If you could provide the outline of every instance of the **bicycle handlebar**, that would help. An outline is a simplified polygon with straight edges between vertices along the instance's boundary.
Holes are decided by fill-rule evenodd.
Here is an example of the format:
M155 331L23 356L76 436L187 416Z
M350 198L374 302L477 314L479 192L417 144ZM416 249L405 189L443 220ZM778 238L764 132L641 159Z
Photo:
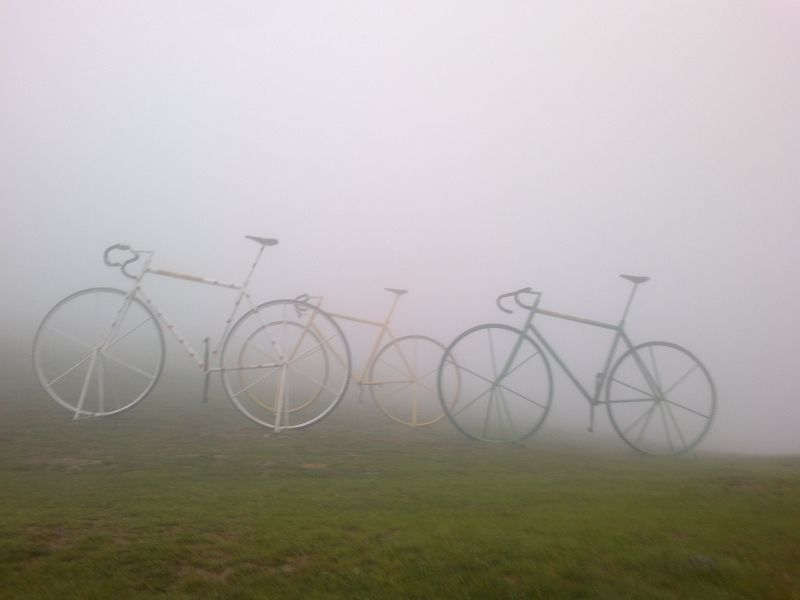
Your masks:
M103 258L105 264L110 267L119 266L123 274L127 277L136 280L137 276L127 272L126 269L129 265L140 259L140 253L130 247L130 246L122 244L115 244L110 246L104 251ZM120 262L113 262L109 259L109 255L115 250L131 252L133 256L127 260Z
M499 296L496 301L497 306L504 312L511 314L513 310L505 308L502 304L502 302L505 298L512 297L518 306L524 309L529 310L535 308L538 303L538 298L540 292L535 292L529 287L525 287ZM538 297L535 301L530 305L522 302L519 297L521 294L532 294Z

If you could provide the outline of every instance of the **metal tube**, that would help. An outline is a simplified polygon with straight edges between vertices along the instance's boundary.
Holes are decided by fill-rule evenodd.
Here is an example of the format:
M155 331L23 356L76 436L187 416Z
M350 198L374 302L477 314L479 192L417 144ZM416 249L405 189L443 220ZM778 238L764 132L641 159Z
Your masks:
M535 312L543 315L565 320L573 321L592 326L614 330L618 329L620 325L615 325L603 322L579 317L548 310L536 308Z
M147 272L157 275L200 283L210 285L232 289L243 289L243 286L231 283L215 280L207 279L202 277L176 272L168 271L160 269L148 269Z

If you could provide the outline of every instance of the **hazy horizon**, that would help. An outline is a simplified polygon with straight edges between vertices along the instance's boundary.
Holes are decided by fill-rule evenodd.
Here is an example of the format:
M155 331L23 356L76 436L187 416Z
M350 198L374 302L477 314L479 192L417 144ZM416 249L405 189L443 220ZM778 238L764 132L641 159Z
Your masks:
M542 306L605 321L617 321L630 289L620 272L652 277L640 288L627 325L634 341L665 339L687 346L705 362L717 383L718 415L702 448L757 453L800 453L800 399L793 383L796 356L800 206L800 2L787 0L759 3L701 2L421 2L82 2L38 3L0 1L0 156L5 167L0 188L6 218L1 226L0 274L4 281L0 341L26 365L35 329L47 310L67 293L94 285L128 286L128 280L102 265L101 252L115 242L155 251L156 266L233 281L243 278L256 247L244 235L279 238L280 245L268 249L253 285L260 299L322 293L330 309L379 319L389 306L385 287L410 289L397 310L396 332L430 334L447 343L464 329L484 321L520 325L521 315L502 315L493 304L499 294L528 285L543 292ZM217 293L196 287L164 286L168 301L191 323L211 322L210 331L192 331L193 341L218 332ZM601 340L590 340L570 325L546 324L590 382ZM584 401L558 377L551 426L584 430L588 417ZM1 366L4 379L31 375Z

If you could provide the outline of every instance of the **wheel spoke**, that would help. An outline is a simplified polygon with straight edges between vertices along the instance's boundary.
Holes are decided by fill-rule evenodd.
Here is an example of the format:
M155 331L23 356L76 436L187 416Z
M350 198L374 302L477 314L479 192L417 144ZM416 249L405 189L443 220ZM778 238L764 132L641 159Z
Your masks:
M86 361L91 359L94 354L94 350L88 354L71 367L66 370L51 380L46 383L47 387L51 386L64 377L85 363Z
M153 320L149 317L148 317L142 321L121 336L105 344L100 350L107 350L117 344L137 330L145 324Z
M623 431L623 435L625 434L633 428L644 418L652 412L655 406L656 402L657 401L653 400L653 405L649 409L644 412L632 423Z
M338 338L338 334L333 334L310 348L304 351L301 355L297 356L291 356L288 361L290 365L308 356L312 353L321 348L325 349L322 347L328 345L328 342L333 339ZM295 352L298 350L295 348Z
M411 417L412 425L417 425L418 407L418 399L417 388L415 385L412 389L412 400Z
M280 374L278 384L278 389L276 401L277 402L275 410L275 420L274 427L275 431L279 431L281 426L281 418L284 407L285 399L285 388L286 374L287 370L285 365L282 365L280 369Z
M392 363L385 359L378 361L376 358L375 367L379 364L388 368L398 373L406 376L411 375L413 378L413 369L408 368L402 369L396 366Z
M43 330L51 331L89 350L93 350L95 346L94 344L87 343L81 340L74 336L54 327L48 325L43 327Z
M529 398L504 385L498 384L498 388L505 390L532 404L534 404L544 409L546 406L539 403L531 398Z
M499 389L499 397L502 402L502 406L504 410L511 433L511 439L517 439L516 433L514 429L514 424L506 401L502 389Z
M695 364L687 370L684 374L667 389L664 393L665 396L686 379L690 374L694 372L699 368L699 364Z
M688 446L681 430L669 404L670 403L664 403L664 408L667 414L668 414L684 448Z
M491 411L492 410L495 398L495 388L491 388L489 399L487 406L485 418L483 428L483 437L486 438L490 419Z
M621 385L643 394L650 397L650 398L655 399L656 397L651 393L634 386L625 382L615 378L611 378L611 380Z
M493 390L493 386L490 386L483 392L477 396L472 400L466 404L457 411L452 413L452 417L458 416L468 408L472 406L479 400L487 394Z
M308 322L303 327L303 331L299 338L295 343L294 347L288 356L287 359L290 363L295 360L295 356L299 350L309 332L312 331L314 317L317 315L315 314L310 317ZM335 334L319 343L324 346L331 339L336 336ZM311 335L315 340L319 342L319 338L313 331ZM302 354L298 359L302 358Z
M91 358L82 387L73 419L77 419L83 411L82 409L88 389L91 377L93 372L97 357L97 351L93 351Z
M332 388L324 382L319 380L313 376L302 370L292 363L293 364L287 364L288 369L302 375L308 379L308 380L335 395L338 391Z
M268 379L278 372L278 369L274 369L274 370L261 377L250 383L246 386L237 392L232 394L233 397L237 397L246 391L247 391L256 385Z
M414 383L415 383L422 388L435 395L438 393L436 390L425 383L420 379L413 382Z
M537 351L519 363L505 374L504 378L509 376L516 371L526 363L541 354Z
M105 412L105 401L104 384L105 364L102 355L100 357L100 363L98 369L97 377L98 393L98 409L100 413Z
M660 390L662 388L660 375L653 348L653 346L648 346L648 349L651 360L651 365L652 363L655 381Z
M281 360L269 351L264 349L258 344L254 342L252 337L244 341L242 345L243 346L241 351L242 355L246 349L251 348L265 357L277 363Z
M495 410L498 429L501 439L505 439L504 432L503 434L504 429L503 425L501 403L501 391L498 389L495 390L494 406Z
M487 334L489 342L490 353L492 366L493 379L496 380L498 375L495 351L493 337L491 329L487 329Z
M644 434L647 429L657 406L657 402L654 402L653 407L646 412L646 417L638 436L637 437L637 444L640 444Z
M116 409L122 408L123 405L120 402L116 392L117 385L115 383L113 373L109 371L105 358L101 353L100 358L100 367L102 371L105 384L105 391L107 392L112 405Z
M706 419L710 419L711 415L702 413L695 410L684 405L674 401L668 398L664 401L668 403L684 410L695 414Z
M495 381L486 377L475 371L454 362L452 364L457 366L461 370L467 373L472 375L477 378L484 381L490 385L494 385Z
M671 453L674 453L675 451L674 445L672 441L672 437L669 430L669 426L664 408L664 402L658 402L659 411L661 415L665 433L670 449Z

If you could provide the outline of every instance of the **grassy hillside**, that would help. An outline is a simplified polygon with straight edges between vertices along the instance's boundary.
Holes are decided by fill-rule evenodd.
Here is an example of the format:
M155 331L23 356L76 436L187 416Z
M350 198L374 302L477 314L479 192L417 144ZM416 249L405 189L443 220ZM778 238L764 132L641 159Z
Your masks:
M0 412L0 599L227 598L800 598L800 458L751 458L705 454L675 459L648 458L632 453L620 442L593 441L587 446L547 431L522 446L488 446L463 439L445 423L418 431L382 420L374 408L351 399L328 420L309 430L270 436L238 415L220 394L205 406L197 400L198 384L166 386L128 414L106 420L69 421L69 415L27 384L4 390Z

